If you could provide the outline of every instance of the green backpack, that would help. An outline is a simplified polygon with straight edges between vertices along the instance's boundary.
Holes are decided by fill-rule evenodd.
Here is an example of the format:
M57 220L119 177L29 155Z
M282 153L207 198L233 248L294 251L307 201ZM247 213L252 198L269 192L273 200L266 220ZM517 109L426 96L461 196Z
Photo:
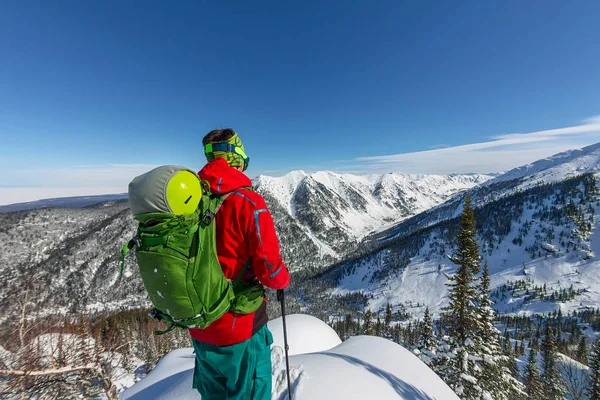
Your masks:
M158 335L176 328L205 328L229 311L241 314L248 314L257 310L263 302L264 288L258 281L244 282L242 277L251 263L248 261L237 278L232 282L225 277L217 256L216 245L216 227L215 216L228 194L218 196L211 193L207 184L203 182L201 186L203 192L196 211L187 215L176 215L171 212L165 212L165 206L156 206L156 201L146 201L143 211L156 211L134 214L134 219L139 222L136 236L122 247L121 254L121 273L123 268L124 257L134 248L140 274L151 301L155 308L149 315L155 319L163 320L171 325L166 331L156 331ZM178 172L185 171L193 172L182 167L164 166L151 171L141 176L146 182L160 176L160 186L167 186L169 179ZM132 198L139 197L141 193L132 193L132 191L146 191L149 185L141 184L138 176L130 185L130 203L133 207ZM163 188L161 194L167 193Z

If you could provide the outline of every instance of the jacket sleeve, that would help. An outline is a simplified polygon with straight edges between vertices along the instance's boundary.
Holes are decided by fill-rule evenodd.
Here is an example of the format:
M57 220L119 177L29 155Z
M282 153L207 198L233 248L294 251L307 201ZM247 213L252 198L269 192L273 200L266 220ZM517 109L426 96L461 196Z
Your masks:
M289 285L290 279L289 273L283 262L280 252L280 248L273 220L264 200L261 195L256 195L252 218L250 225L248 238L249 252L252 262L252 266L254 273L263 285L272 289L285 289Z

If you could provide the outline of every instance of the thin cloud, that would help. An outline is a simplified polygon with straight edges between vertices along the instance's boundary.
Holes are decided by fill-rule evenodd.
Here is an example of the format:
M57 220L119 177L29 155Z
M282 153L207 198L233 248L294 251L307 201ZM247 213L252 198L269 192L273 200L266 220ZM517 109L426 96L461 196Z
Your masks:
M433 150L441 149L450 147L449 145L445 144L438 144L430 146L429 145L428 149Z
M76 166L65 168L43 168L16 170L0 170L0 178L4 183L0 189L0 205L39 200L45 198L79 196L123 193L127 192L129 182L135 177L148 171L157 166L148 164L111 164L109 165L98 165Z
M600 115L595 115L597 116L593 116L584 120L584 124L589 124L591 125L596 124L600 124Z
M593 117L585 120L582 124L569 127L526 133L517 133L494 136L490 141L439 149L427 150L418 152L389 155L360 157L353 160L361 164L365 173L395 171L409 173L444 174L455 173L495 173L505 171L569 149L583 147L600 141L600 117Z
M6 188L0 188L0 205L22 203L45 199L65 197L92 196L97 195L126 193L122 186L104 187L94 188L90 187L74 188L68 188L62 187L58 188L48 187L26 188L22 187Z

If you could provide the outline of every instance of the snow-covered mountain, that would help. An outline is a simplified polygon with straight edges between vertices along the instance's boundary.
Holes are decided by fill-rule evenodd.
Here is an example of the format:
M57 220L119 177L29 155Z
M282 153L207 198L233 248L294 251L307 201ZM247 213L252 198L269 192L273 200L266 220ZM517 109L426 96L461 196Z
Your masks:
M6 319L15 311L16 303L5 300L23 295L23 288L29 288L29 295L39 307L39 312L58 312L63 313L132 307L147 305L146 295L132 257L126 260L126 271L133 276L119 279L119 254L121 246L135 234L136 224L124 200L99 201L107 200L101 197L52 200L28 205L35 207L45 204L62 207L27 210L0 214L0 310ZM280 178L260 177L255 182L256 190L264 196L274 217L285 261L294 270L310 267L322 268L343 257L357 246L361 236L382 224L396 222L441 202L456 193L486 180L488 176L409 176L390 174L381 176L361 177L323 172L309 175L299 171ZM96 200L97 204L88 204Z
M596 307L600 302L600 186L600 144L577 151L570 151L510 172L471 190L475 211L478 241L483 259L489 263L497 310L501 313L545 313L559 309L564 313L586 307ZM446 303L448 276L455 272L456 266L447 259L453 251L464 194L448 201L371 238L376 250L337 266L319 278L318 291L324 293L322 281L330 284L328 295L338 299L345 296L354 303L358 294L364 297L367 307L380 311L389 303L415 317L421 316L427 306L437 314ZM304 297L316 302L311 293L303 293ZM544 284L546 289L543 295L538 291Z
M600 171L600 143L580 149L564 152L512 170L504 174L489 180L469 191L475 207L481 207L487 204L540 185L556 183L587 173L596 174ZM385 241L402 236L406 236L410 233L449 219L458 217L462 210L462 203L466 193L462 193L441 204L430 209L385 231L373 235L373 239Z
M401 346L385 339L369 336L354 337L343 343L330 327L318 319L304 315L290 315L287 319L289 334L291 380L294 399L302 400L357 399L373 398L379 400L395 399L418 400L452 400L458 398L448 386L430 369L413 354ZM194 357L191 348L183 348L172 352L162 359L156 367L148 376L122 393L122 400L163 399L197 399L201 396L192 388ZM273 332L275 341L272 347L273 400L283 400L287 398L287 382L285 376L285 361L283 353L282 323L279 319L269 322L269 328Z
M393 173L382 175L359 176L347 174L338 174L326 171L309 174L302 171L296 171L281 177L260 176L253 181L257 191L265 197L276 222L279 232L290 251L299 251L302 255L301 260L314 260L317 264L324 259L333 260L344 258L362 238L373 231L398 222L444 202L458 193L491 179L488 175L454 175L450 176L428 175L407 175Z

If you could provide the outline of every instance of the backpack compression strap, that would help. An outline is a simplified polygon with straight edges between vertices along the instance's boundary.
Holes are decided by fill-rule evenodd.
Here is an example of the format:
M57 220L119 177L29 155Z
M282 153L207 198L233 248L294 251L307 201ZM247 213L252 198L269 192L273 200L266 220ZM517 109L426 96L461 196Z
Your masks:
M185 329L189 329L190 327L175 320L169 315L162 312L155 308L154 308L147 314L153 319L159 322L163 321L169 324L166 330L158 330L154 331L154 335L162 335L168 333L177 327ZM248 269L251 264L249 259L233 283L234 287L238 286L241 281L244 274Z

